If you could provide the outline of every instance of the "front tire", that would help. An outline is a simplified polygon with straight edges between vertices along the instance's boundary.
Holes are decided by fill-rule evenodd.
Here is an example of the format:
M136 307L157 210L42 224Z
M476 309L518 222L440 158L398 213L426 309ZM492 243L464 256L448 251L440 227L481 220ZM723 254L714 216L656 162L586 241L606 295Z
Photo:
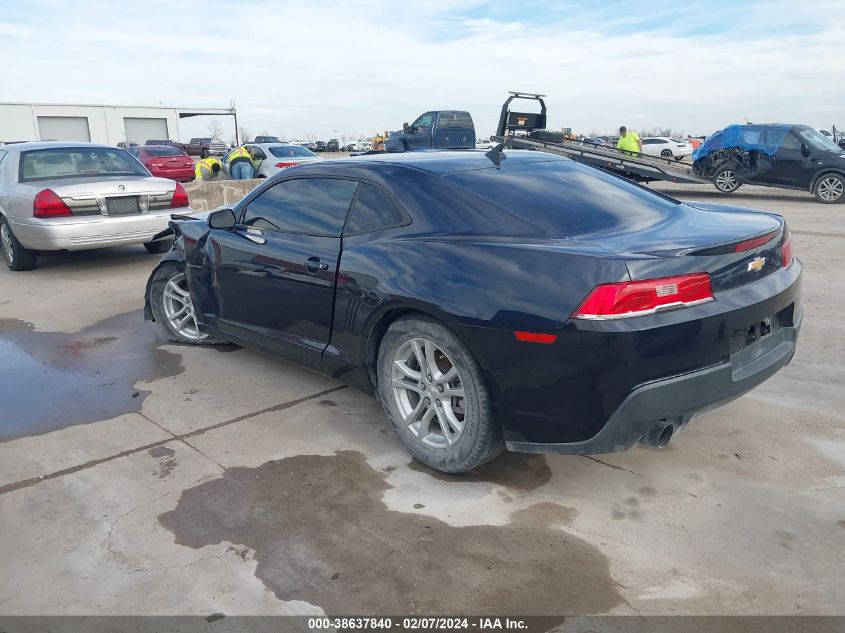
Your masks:
M163 335L171 341L186 344L217 344L225 342L210 335L202 330L195 315L184 271L184 264L169 263L159 267L155 272L151 283L149 299L155 321Z
M24 271L36 268L38 252L24 248L14 235L9 222L5 216L0 215L0 251L6 264L11 271Z
M731 193L737 190L742 185L735 171L736 167L732 164L724 164L715 170L713 178L713 182L716 189L723 193Z
M839 174L825 174L818 179L814 186L813 191L815 198L820 202L824 204L833 204L845 202L845 177Z
M492 402L480 369L470 351L455 334L437 322L424 317L398 319L385 334L380 346L377 366L380 397L390 424L400 440L415 459L434 469L447 473L462 473L473 469L496 457L504 448L502 433L494 418Z
M673 156L672 151L668 149L665 149L661 151L661 157L669 159L673 158Z

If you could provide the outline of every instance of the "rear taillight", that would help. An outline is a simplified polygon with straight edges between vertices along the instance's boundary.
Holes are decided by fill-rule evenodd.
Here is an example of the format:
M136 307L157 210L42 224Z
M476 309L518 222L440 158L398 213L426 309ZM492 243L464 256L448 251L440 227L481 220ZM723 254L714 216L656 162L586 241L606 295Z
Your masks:
M701 304L714 299L709 273L696 273L692 274L639 281L604 284L595 287L573 313L571 318L599 320L625 318L648 315L661 311Z
M785 228L785 237L781 249L781 259L782 267L785 268L791 264L794 258L791 233L789 232L788 228Z
M189 206L189 199L186 191L182 184L177 182L175 190L170 203L170 208L177 208Z
M294 162L280 162L275 164L275 167L281 169L297 166L300 163Z
M37 218L50 218L71 216L72 212L60 197L56 193L49 189L41 190L35 197L33 204L33 216Z

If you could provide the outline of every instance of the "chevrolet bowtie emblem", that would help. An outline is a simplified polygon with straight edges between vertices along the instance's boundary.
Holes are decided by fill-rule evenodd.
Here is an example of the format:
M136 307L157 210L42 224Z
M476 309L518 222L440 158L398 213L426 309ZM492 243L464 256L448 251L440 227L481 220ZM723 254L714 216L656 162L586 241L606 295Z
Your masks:
M747 272L758 272L762 270L764 265L765 265L766 259L765 257L756 257L748 263L747 268Z

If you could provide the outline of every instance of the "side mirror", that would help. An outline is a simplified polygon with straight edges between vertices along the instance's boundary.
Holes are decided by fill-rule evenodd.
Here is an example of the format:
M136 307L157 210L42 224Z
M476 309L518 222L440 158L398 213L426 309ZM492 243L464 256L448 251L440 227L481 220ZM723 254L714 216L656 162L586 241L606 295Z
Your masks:
M806 144L802 143L801 148L801 152L803 156L808 157L812 154L811 153L809 149L806 145Z
M403 124L403 128L402 128L404 133L409 133L411 132L411 128L409 124L406 122L404 123Z
M220 229L230 229L234 228L237 222L233 210L229 208L222 208L211 213L208 219L208 223L211 228Z

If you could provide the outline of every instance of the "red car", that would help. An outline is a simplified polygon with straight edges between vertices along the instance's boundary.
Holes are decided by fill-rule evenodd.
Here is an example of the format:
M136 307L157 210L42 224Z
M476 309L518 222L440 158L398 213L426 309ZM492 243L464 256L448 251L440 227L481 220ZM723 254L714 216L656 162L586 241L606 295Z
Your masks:
M195 164L192 158L173 146L161 145L147 145L130 148L130 152L150 171L153 176L167 178L182 182L187 182L195 180Z

